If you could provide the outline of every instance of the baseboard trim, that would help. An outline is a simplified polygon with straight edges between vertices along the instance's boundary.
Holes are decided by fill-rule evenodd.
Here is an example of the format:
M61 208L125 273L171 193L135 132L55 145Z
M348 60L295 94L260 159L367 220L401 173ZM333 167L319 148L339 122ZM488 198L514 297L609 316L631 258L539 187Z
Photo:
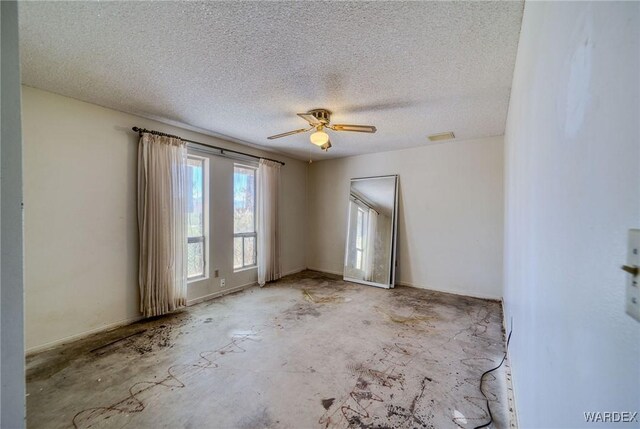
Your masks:
M249 283L222 290L200 297L187 301L186 306L192 306L200 303L206 301L237 292L258 284L257 282L251 282Z
M500 297L492 296L481 294L475 294L466 292L449 290L430 287L425 287L410 282L400 281L396 281L395 285L401 286L405 286L434 291L438 292L447 293L455 295L476 298L498 302L501 302L502 298Z
M45 351L55 347L82 339L91 335L116 329L139 321L145 319L141 316L136 316L101 326L90 330L75 334L39 345L31 347L25 350L25 355L27 356ZM229 294L234 293L252 286L257 285L257 281L223 290L187 301L186 305L190 306L219 297ZM282 276L300 273L308 268L304 267L285 272Z
M141 316L137 316L132 318L128 318L120 321L107 324L90 330L75 334L37 346L31 347L25 350L25 355L28 356L48 350L55 347L82 339L95 334L113 330L139 321L145 318ZM185 305L189 306L225 295L233 293L258 284L256 282L252 282L246 284L227 289L211 294L188 301ZM305 269L301 269L295 272L303 271Z
M40 345L28 348L24 351L26 356L45 351L58 346L68 343L73 342L91 335L116 329L139 321L143 319L142 315L126 319L98 327L93 329L69 336Z
M395 285L400 286L405 286L428 290L452 294L460 296L464 296L469 297L500 302L502 301L502 297L491 296L482 294L473 294L465 292L440 289L429 287L424 287L420 285L414 283L396 280ZM318 272L342 276L345 274L342 272L333 271L320 268L312 267L307 267L308 270L316 271Z
M338 272L339 271L334 271L318 268L311 267L307 267L308 270L315 271L323 273L331 274L336 275L343 276L344 274L342 271Z
M399 281L396 280L395 285L400 286L405 286L428 290L452 294L460 296L463 296L488 300L499 302L501 303L502 297L491 296L482 294L472 294L465 292L440 289L429 287L424 287L411 282ZM309 270L336 275L342 276L345 274L342 272L333 271L320 268L312 267L307 267L308 271Z
M298 268L285 272L282 273L282 277L283 277L294 274L304 271L308 269L307 267L301 267L303 268Z
M510 352L508 348L506 349L505 373L507 384L507 398L509 409L509 429L517 429L519 426L516 402L516 397L513 382L513 369L511 363ZM503 330L505 334L505 348L509 333L509 324L507 323L504 299L502 297L501 302L503 317Z
M142 315L107 324L87 331L86 331L26 349L24 353L28 356L37 353L71 342L78 340L97 333L108 331L137 322L143 319ZM503 323L506 331L506 320L504 320L504 304L502 298L493 297L476 294L471 294L448 290L429 288L425 288L409 282L403 282L397 281L396 285L413 287L427 290L431 290L440 292L501 302L503 309ZM257 285L257 282L251 282L246 284L212 293L204 296L187 301L186 305L190 306L236 292ZM334 271L312 267L304 267L288 271L282 275L283 277L301 272L305 270L309 270L336 275L343 276L343 272ZM517 425L517 415L514 404L513 407Z

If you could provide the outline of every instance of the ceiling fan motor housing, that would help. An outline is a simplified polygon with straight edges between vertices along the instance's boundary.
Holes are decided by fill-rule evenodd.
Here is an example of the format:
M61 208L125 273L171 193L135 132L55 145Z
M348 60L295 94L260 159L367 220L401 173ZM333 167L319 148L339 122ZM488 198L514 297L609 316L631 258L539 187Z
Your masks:
M313 115L316 119L325 125L329 124L331 112L325 109L312 109L314 110L309 110L308 113L309 114Z

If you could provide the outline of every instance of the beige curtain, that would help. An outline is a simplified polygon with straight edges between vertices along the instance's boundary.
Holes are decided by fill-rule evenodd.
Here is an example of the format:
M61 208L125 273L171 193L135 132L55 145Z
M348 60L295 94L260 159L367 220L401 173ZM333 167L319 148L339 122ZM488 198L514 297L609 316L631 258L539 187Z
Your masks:
M258 170L258 198L257 217L258 223L257 240L258 284L263 287L266 282L276 280L281 277L279 231L279 215L278 206L280 178L280 164L275 162L261 159Z
M186 173L187 151L185 143L180 139L144 133L140 138L138 152L138 217L140 249L139 268L140 310L145 317L156 316L170 312L186 304L187 276L187 224Z
M364 261L364 273L365 271L364 279L367 281L373 281L374 275L375 247L377 236L377 226L378 214L374 209L369 209L367 219L367 228L365 244Z

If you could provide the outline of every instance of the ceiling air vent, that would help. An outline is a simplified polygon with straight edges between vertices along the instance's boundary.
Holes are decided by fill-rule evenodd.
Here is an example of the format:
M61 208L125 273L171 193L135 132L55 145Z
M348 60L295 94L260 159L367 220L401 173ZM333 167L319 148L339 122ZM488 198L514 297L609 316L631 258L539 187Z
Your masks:
M433 134L428 136L429 141L442 141L456 138L453 132L443 132L445 133Z

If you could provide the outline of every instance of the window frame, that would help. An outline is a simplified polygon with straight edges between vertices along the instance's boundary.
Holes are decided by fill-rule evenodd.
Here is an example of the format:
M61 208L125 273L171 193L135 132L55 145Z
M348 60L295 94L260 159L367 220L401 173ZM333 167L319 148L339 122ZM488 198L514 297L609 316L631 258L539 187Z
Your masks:
M235 238L242 238L242 266L235 267L235 257L233 269L234 273L246 270L257 268L257 250L258 246L257 229L257 204L258 190L257 186L258 176L258 170L257 166L244 163L234 163L234 167L233 171L234 175L232 180L233 186L233 193L234 207L235 205L235 176L236 168L240 168L249 169L254 171L253 190L253 231L251 232L235 233L235 213L234 211L233 230L233 250L232 255L235 255ZM252 237L254 238L254 247L253 264L245 264L245 240Z
M356 235L355 239L356 261L356 269L361 270L364 262L364 251L366 247L366 233L365 235L366 224L368 220L366 217L366 213L364 209L358 204L356 204L357 211L356 214ZM360 238L361 247L358 247L358 238Z
M209 277L210 258L209 239L209 206L210 202L209 193L209 179L210 175L209 168L209 157L188 153L186 158L197 160L202 163L203 173L202 177L203 221L203 235L191 237L187 236L187 244L202 242L203 244L203 273L189 277L187 272L187 284L208 279Z

